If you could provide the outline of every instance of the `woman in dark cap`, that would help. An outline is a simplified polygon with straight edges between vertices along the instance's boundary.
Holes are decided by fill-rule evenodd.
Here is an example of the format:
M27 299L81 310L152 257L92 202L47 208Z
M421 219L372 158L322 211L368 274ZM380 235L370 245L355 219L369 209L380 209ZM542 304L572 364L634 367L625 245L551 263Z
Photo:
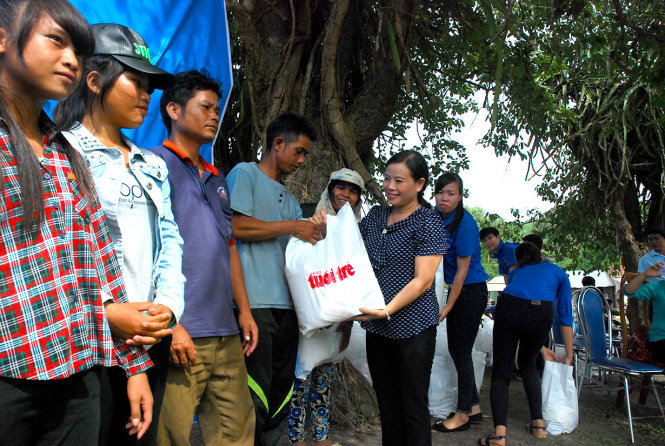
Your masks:
M162 337L169 335L184 309L184 277L181 271L182 241L172 214L167 167L161 158L136 146L122 134L120 130L140 127L147 113L151 93L155 88L164 89L172 84L174 76L151 64L148 45L136 32L124 26L115 24L97 24L92 26L96 41L94 54L85 61L81 83L74 93L55 108L55 120L67 139L86 158L111 232L130 304L106 306L108 320L120 311L120 324L111 325L114 334L129 339L128 343L154 344ZM107 368L108 382L102 384L102 429L100 442L111 445L136 444L138 439L128 434L125 425L129 426L129 434L136 433L134 416L130 416L128 399L124 390L126 378L120 367ZM139 444L155 444L159 413L165 385L170 343L170 337L149 349L149 354L155 365L147 372L155 402L152 424Z

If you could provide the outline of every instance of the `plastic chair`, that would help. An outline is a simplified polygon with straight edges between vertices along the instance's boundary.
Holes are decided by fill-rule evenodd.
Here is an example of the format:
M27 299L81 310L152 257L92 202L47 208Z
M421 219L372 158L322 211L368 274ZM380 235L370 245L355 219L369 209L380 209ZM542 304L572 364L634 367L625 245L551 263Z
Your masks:
M581 390L581 385L580 381L586 378L587 370L590 374L591 369L587 369L588 365L585 342L582 333L578 314L576 310L580 294L591 288L602 297L603 293L597 288L588 286L574 292L572 296L573 305L575 318L574 322L573 337L573 350L574 354L573 359L574 377L578 392L578 397ZM609 344L613 338L613 334L611 324L611 310L607 301L603 299L603 305L605 313L607 314L610 325L607 332L608 351L611 357L615 352ZM559 344L563 346L563 341L559 325L555 320L553 325L552 336L555 345ZM579 366L580 358L583 358L585 366L580 379L579 374Z
M608 374L621 374L623 378L623 385L626 395L630 395L628 376L649 377L656 401L661 414L658 418L665 420L665 414L652 375L663 373L663 369L650 364L634 361L624 358L613 357L609 354L611 348L607 342L604 319L604 297L594 288L583 289L580 294L577 306L578 317L584 338L587 355L587 366L585 366L585 373L589 366L596 367L600 370L602 382L608 387L608 393L612 390L607 382ZM634 443L633 419L631 411L630 398L626 397L627 411L631 436L631 442ZM581 380L578 395L584 380ZM611 405L608 403L608 416ZM642 418L657 418L655 417L638 417Z

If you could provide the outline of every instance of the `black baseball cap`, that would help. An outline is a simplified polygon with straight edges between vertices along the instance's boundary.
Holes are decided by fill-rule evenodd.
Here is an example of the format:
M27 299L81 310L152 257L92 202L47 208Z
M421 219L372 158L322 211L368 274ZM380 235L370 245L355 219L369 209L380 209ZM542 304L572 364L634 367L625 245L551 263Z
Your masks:
M163 90L171 87L174 83L174 76L164 70L153 65L150 60L150 53L146 42L140 35L131 29L123 25L108 23L93 24L92 27L96 41L94 55L108 55L112 56L120 62L133 69L149 75L152 87Z

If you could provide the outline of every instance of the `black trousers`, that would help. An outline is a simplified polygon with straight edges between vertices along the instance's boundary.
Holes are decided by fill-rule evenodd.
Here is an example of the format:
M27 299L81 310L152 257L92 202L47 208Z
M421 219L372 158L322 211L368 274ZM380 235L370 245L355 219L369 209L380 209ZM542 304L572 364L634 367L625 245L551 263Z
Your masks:
M95 445L98 440L100 420L100 366L78 373L68 378L42 381L0 377L0 446L48 446L59 445L86 446Z
M456 412L470 414L472 407L480 403L478 392L476 385L472 357L472 350L478 331L482 315L487 305L487 286L485 282L464 285L456 302L446 318L448 345L449 352L454 362L458 377L458 400Z
M277 444L286 424L286 420L290 406L290 400L293 388L298 345L298 322L295 310L268 308L260 308L251 310L259 331L259 340L256 350L245 361L251 393L256 413L255 446L273 446Z
M102 414L99 446L157 446L157 434L160 414L166 383L170 354L171 336L167 336L150 348L148 354L155 365L146 371L154 401L152 421L148 429L141 439L137 440L136 435L129 435L125 426L130 418L130 408L127 393L127 379L124 369L120 367L104 368L101 375L101 416Z
M552 325L552 302L544 301L532 301L512 296L504 293L499 298L496 309L493 337L493 363L490 393L490 401L495 425L506 425L509 395L508 391L513 369L513 363L519 342L518 366L522 375L522 379L528 402L532 419L542 419L542 398L540 378L536 366L536 359Z
M370 372L377 397L381 421L383 446L428 446L432 445L430 419L428 405L428 392L436 339L436 324L409 339L392 339L367 332L366 337L367 358Z

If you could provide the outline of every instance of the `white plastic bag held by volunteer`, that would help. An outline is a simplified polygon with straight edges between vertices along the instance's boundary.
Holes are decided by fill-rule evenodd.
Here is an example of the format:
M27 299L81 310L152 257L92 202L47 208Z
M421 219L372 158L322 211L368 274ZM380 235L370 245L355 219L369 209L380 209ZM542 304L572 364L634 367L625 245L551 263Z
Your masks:
M285 270L302 334L308 336L316 330L351 318L360 314L358 308L384 309L386 304L372 268L351 206L347 202L336 216L327 216L327 237L314 245L294 237L288 243L285 254Z
M542 411L547 434L558 435L564 433L570 433L574 431L578 424L578 404L577 393L573 376L573 367L562 363L546 361L542 379Z

